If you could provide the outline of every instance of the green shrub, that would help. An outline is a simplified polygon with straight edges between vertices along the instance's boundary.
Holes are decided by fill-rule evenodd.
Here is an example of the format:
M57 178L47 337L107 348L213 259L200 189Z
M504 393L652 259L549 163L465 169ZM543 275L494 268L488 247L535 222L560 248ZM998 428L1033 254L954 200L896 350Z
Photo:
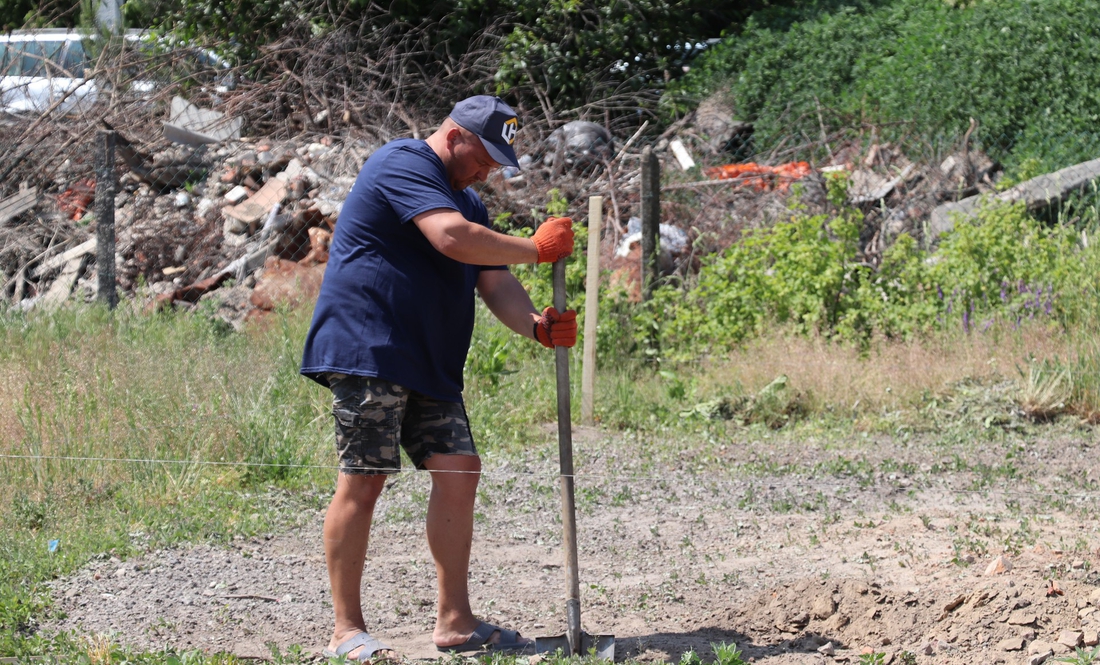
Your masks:
M973 117L980 123L974 137L980 145L1011 168L1036 158L1046 171L1095 157L1100 147L1100 122L1093 91L1100 80L1100 3L1095 0L1014 0L1003 2L948 3L941 0L900 0L888 3L856 2L827 13L815 8L801 14L766 12L755 14L741 33L728 37L698 58L688 76L665 95L665 108L674 113L691 100L725 88L742 119L755 121L757 146L766 151L791 134L819 135L822 121L836 128L856 124L908 122L896 132L927 138L960 136Z
M727 346L758 335L775 325L803 334L815 334L865 344L875 336L905 338L934 330L986 331L996 319L1016 326L1025 319L1045 319L1063 324L1095 319L1097 290L1094 279L1100 256L1095 249L1081 246L1072 227L1057 225L1048 227L1028 215L1022 204L981 206L975 218L958 222L954 230L942 237L938 251L931 253L922 249L904 233L885 254L877 271L862 261L857 249L859 215L845 210L836 218L795 214L787 221L748 233L744 239L703 266L696 285L685 293L668 287L658 292L662 352L669 357L687 357L703 348Z

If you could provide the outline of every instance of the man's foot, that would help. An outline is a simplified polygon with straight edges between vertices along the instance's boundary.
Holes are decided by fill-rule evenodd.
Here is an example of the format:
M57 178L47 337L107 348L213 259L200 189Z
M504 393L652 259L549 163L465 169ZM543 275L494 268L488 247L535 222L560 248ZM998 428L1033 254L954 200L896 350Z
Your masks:
M440 636L438 629L432 639L440 639L436 644L438 651L457 653L477 651L522 651L534 646L534 641L524 638L516 631L505 629L480 621L478 626L469 635L448 635Z
M352 662L389 663L397 662L396 652L364 631L356 631L338 638L334 635L327 648L323 650L322 655L326 658L336 658L342 656Z

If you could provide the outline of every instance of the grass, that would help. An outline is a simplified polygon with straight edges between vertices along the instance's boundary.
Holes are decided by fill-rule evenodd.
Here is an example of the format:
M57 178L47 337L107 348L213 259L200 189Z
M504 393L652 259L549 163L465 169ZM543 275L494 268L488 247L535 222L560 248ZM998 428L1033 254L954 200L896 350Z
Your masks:
M309 311L281 314L243 334L232 333L200 316L183 313L144 314L125 309L112 313L93 307L32 314L0 313L0 529L0 656L52 655L63 662L237 663L230 655L133 653L112 643L68 635L44 636L36 628L52 611L47 581L70 574L98 555L125 557L184 542L218 542L279 531L305 522L327 503L333 476L327 393L296 373ZM1070 358L1082 348L1073 337L1038 325L1010 333L946 337L919 342L876 344L867 352L810 338L778 334L753 342L723 358L655 370L633 361L606 362L598 380L597 416L603 428L638 442L646 452L634 468L643 472L664 464L692 465L742 476L812 473L856 478L860 484L875 484L887 473L913 474L925 462L929 473L966 473L978 489L1017 479L1010 459L1026 445L1018 434L994 426L976 438L987 409L1052 401L1081 394L1076 378L1085 372L1059 369L1057 358ZM479 448L489 457L524 453L549 462L557 457L549 424L555 417L552 354L508 336L482 310L468 369L467 402ZM932 455L868 461L877 433L927 422L944 424ZM789 493L759 498L761 507L780 512L829 512L828 498ZM600 491L581 484L581 505L633 503L647 488L622 484ZM830 452L814 469L801 469L790 452L810 444ZM1032 541L1025 522L1021 529L981 537L1015 544ZM696 408L723 398L740 406L728 417ZM753 407L762 413L788 413L786 421L751 417ZM765 442L760 454L737 443L748 437ZM958 412L979 412L958 431ZM1013 388L989 399L990 387L1003 383ZM297 654L279 653L275 662L297 662ZM1055 391L1043 376L1063 376ZM1092 481L1065 477L1065 488ZM571 376L579 384L580 368L575 362ZM1034 367L1039 379L1017 367Z

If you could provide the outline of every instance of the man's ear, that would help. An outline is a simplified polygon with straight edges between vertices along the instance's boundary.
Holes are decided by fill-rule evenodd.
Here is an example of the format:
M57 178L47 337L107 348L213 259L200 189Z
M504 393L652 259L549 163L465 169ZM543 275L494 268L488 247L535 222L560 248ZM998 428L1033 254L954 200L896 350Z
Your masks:
M447 146L452 147L456 144L462 142L464 139L462 129L456 126L452 126L446 133Z

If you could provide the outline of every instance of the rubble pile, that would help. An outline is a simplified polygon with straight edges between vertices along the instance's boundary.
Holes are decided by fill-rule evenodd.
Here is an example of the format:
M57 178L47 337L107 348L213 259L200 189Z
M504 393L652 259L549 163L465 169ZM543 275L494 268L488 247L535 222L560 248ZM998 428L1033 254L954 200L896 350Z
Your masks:
M832 212L838 183L846 192L847 204L864 212L860 260L875 267L886 249L902 232L929 243L959 214L970 214L982 194L1024 202L1038 212L1100 175L1100 162L1080 165L997 192L999 165L969 143L970 131L945 155L925 146L892 144L852 130L753 156L753 125L736 119L729 107L709 99L697 111L653 138L644 122L625 140L603 125L579 119L551 131L535 122L517 144L522 168L495 171L478 192L506 230L537 226L553 198L564 198L573 217L584 224L588 195L603 195L608 206L601 247L603 261L631 298L640 298L640 233L628 223L640 213L641 145L649 144L662 162L660 269L666 275L690 276L704 256L729 248L747 230L788 218L793 204L809 215ZM310 133L301 127L291 138L242 137L242 122L225 111L203 110L176 96L158 130L117 122L115 219L117 286L154 307L194 307L202 300L233 325L317 292L340 209L363 162L393 133L359 123L327 121L325 133ZM80 136L54 132L39 118L17 126L0 122L0 133L28 143L26 149L4 152L13 162L0 170L21 179L18 189L0 179L0 267L4 283L0 299L25 309L95 298L96 181L87 118ZM434 127L403 112L398 114L413 136L424 136ZM828 154L816 163L796 159L813 154Z

